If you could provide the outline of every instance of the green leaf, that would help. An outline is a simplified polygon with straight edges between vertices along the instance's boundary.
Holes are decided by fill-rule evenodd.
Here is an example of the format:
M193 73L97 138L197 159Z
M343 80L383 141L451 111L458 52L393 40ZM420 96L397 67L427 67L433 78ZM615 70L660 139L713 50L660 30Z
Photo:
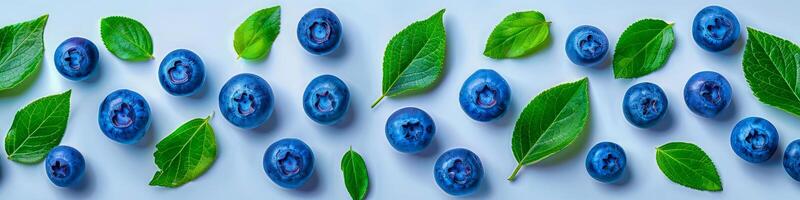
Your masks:
M263 9L256 12L251 15L236 29L234 37L234 47L239 57L250 60L263 58L270 52L272 45L280 31L281 6L275 6L269 8Z
M3 27L0 31L0 91L7 90L18 86L21 82L29 77L38 69L43 58L44 49L43 40L43 32L47 22L49 15L44 15L36 19Z
M544 15L536 11L528 11L524 12L517 12L507 16L496 26L490 35L485 45L484 55L488 57L497 59L502 58L515 58L524 56L530 54L536 47L540 45L548 38L549 32L549 24L551 23L546 21Z
M590 105L588 90L589 81L586 77L578 81L562 84L544 91L537 96L525 107L515 125L512 140L512 150L518 165L508 180L514 180L521 167L535 163L548 157L564 149L579 137L588 121Z
M391 97L419 92L431 87L439 78L443 70L446 41L446 35L443 22L444 8L426 20L414 22L396 35L391 39L386 48L383 61L383 84L381 96L373 103L371 107L375 107L383 98L387 96Z
M70 103L71 89L66 92L41 98L32 102L17 112L10 129L7 134L5 140L5 150L8 155L8 159L16 162L30 164L40 162L48 154L51 149L55 147L61 142L66 128L70 110Z
M748 28L748 37L742 62L745 77L755 97L762 102L798 116L800 116L800 84L798 71L800 71L800 48L791 42L786 40L757 30L752 28Z
M343 155L341 163L341 169L343 172L346 187L349 193L353 200L361 200L365 198L369 184L369 180L365 163L362 157L357 152L353 151L352 147Z
M154 186L177 187L195 179L207 170L215 160L217 150L213 128L208 123L213 115L205 118L206 119L197 118L190 120L179 127L171 134L159 142L156 146L157 150L154 154L155 162L159 169L155 174L149 185Z
M674 42L673 24L669 24L662 20L654 19L643 19L629 26L622 34L616 46L613 61L614 74L615 78L636 78L644 76L653 72L661 68L666 62L670 55L673 48Z
M147 29L139 22L130 18L119 16L110 16L102 19L100 24L101 30L101 36L104 44L109 51L120 59L128 61L145 61L153 58L153 45L151 37Z
M722 191L722 184L719 176L713 162L703 150L694 144L681 142L671 142L656 148L656 160L660 169L668 178L674 182L687 187L699 190L710 191Z

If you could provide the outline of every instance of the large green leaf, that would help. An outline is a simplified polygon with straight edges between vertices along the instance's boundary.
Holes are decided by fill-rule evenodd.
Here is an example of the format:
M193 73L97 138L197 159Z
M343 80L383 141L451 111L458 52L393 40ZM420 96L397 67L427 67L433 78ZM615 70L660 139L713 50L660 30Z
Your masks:
M791 42L786 40L757 30L752 28L748 28L748 38L742 63L745 77L754 95L762 102L798 116L800 116L800 84L798 71L800 71L800 48Z
M661 68L666 62L670 55L673 48L674 42L673 24L669 24L662 20L654 19L645 19L636 22L628 27L622 34L616 46L613 61L613 66L615 78L636 78L644 76L653 72Z
M104 44L109 51L120 59L128 61L141 61L148 60L153 58L153 44L152 39L148 31L142 23L130 18L119 16L112 16L101 19L101 36Z
M722 191L722 183L713 162L703 150L694 144L681 142L672 142L663 145L656 149L656 160L660 169L668 178L674 182L687 187L699 190L712 191Z
M205 172L215 160L217 149L213 130L209 123L212 115L204 119L198 118L193 119L183 124L156 145L157 150L154 154L155 162L159 169L149 184L152 186L177 187L182 185L196 178Z
M544 15L536 11L527 11L525 12L517 12L507 16L494 28L487 41L485 46L484 55L488 57L497 59L502 58L514 58L524 56L530 54L534 49L545 41L549 34L549 24L551 23L546 21Z
M373 108L386 96L390 97L408 94L421 91L430 87L438 80L443 70L446 41L446 36L443 21L444 8L428 19L411 24L392 38L386 48L383 61L383 81L382 94L372 105Z
M5 140L5 150L8 155L8 159L17 162L31 164L43 160L50 150L58 145L61 141L65 132L69 116L71 89L60 94L44 97L34 101L17 112L10 129L7 134Z
M589 82L586 77L578 81L562 84L544 91L537 96L525 107L515 125L511 145L514 156L518 164L514 171L508 180L514 180L521 167L535 163L548 157L564 149L579 137L588 121L590 107L588 89Z
M236 30L234 36L234 47L239 57L246 59L260 59L265 57L270 51L273 43L277 37L280 31L280 25L281 7L279 6L272 7L260 10L250 15Z
M367 171L365 163L362 157L358 153L354 151L350 148L343 156L341 162L341 169L343 172L346 187L350 195L353 200L361 200L365 198L369 184L369 180Z
M38 69L43 58L44 49L43 40L43 33L48 19L48 15L44 15L36 19L16 24L3 27L0 31L0 91L10 89L15 87L30 76Z

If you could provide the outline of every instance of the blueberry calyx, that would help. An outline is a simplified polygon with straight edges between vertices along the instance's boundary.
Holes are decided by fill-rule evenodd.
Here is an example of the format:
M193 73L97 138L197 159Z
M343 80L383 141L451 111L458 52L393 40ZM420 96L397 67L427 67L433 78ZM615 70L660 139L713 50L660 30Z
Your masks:
M238 90L235 95L233 99L236 103L237 110L237 114L244 117L252 114L256 111L255 106L255 97L246 91Z
M481 107L485 108L489 108L493 107L496 103L495 97L497 93L497 90L485 84L483 87L478 87L479 89L474 93L479 94L476 97L475 103Z
M81 62L82 60L85 56L82 52L73 47L68 49L65 53L63 61L69 64L67 65L74 70L79 70L81 67Z
M320 91L315 94L314 107L320 112L329 112L333 111L336 107L336 102L333 97L328 90L322 90L324 91Z
M192 70L189 64L184 63L184 61L180 60L176 60L171 66L168 70L169 78L170 78L170 82L174 84L182 84L188 82L192 74Z
M317 19L310 25L308 33L308 37L313 41L316 43L320 44L325 42L329 40L330 38L331 30L331 26L328 21L321 19Z
M455 159L450 166L447 167L448 177L455 182L459 184L465 184L471 176L472 172L472 167L468 165L461 159Z
M116 99L111 103L112 121L113 125L118 128L126 128L130 126L134 123L135 119L135 112L132 106L122 101L122 99Z
M69 174L70 173L69 168L65 163L67 163L63 160L61 159L57 159L50 167L53 173L51 173L54 177L61 178L67 177Z
M289 151L279 151L277 155L278 159L278 164L280 168L281 173L284 175L288 176L293 175L299 173L301 168L299 164L299 160L301 160L300 156L296 155Z
M410 141L417 141L419 137L423 132L423 128L421 124L418 120L411 120L401 125L405 134L405 138Z

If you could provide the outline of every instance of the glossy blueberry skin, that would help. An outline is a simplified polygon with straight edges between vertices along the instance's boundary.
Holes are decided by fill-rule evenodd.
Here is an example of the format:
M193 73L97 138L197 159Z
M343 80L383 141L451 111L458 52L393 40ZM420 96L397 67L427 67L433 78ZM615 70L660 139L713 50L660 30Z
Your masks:
M321 124L328 125L334 124L341 120L348 110L350 101L350 94L347 85L337 77L332 75L321 75L311 81L306 88L303 97L303 107L306 115L314 121Z
M421 151L430 144L435 134L436 129L435 124L431 117L424 111L420 109L412 107L407 107L395 111L388 119L386 123L385 130L386 136L389 142L397 151L405 153L416 153Z
M275 142L268 147L263 158L263 167L265 172L272 181L281 187L289 189L295 189L301 187L312 175L314 171L314 163L315 161L313 151L301 140L293 138L286 138Z
M779 144L779 135L776 129L768 120L757 117L748 117L738 122L732 130L730 138L730 144L733 150L738 156L747 161L753 163L762 163L770 159L776 150Z
M471 151L463 148L456 148L447 151L440 155L434 166L434 178L438 186L447 193L454 196L461 196L468 195L475 192L479 187L482 181L484 170L481 162L478 156Z
M228 80L221 90L219 96L219 107L222 114L230 123L238 127L248 129L257 127L263 124L272 114L274 107L274 98L272 90L269 84L263 79L255 74L243 73L235 76Z
M630 87L625 94L622 105L625 118L633 125L642 128L652 127L659 120L664 116L667 111L668 105L668 100L662 89L658 85L647 82L643 82Z
M59 45L55 51L54 62L55 67L61 75L68 79L76 81L83 80L89 77L96 67L99 57L98 50L94 43L87 39L79 37L73 37L66 40Z
M734 14L725 8L717 6L708 6L699 11L695 17L693 23L692 35L696 43L702 48L708 51L717 52L729 48L739 38L740 30L740 26L738 20Z
M100 128L107 137L117 142L124 144L132 144L138 142L145 134L151 123L150 117L151 111L148 102L139 94L133 91L125 89L121 89L113 92L106 96L99 108L98 121Z
M587 156L585 162L585 166L587 171L590 176L598 181L605 183L614 183L620 180L625 172L626 166L626 155L622 147L612 142L601 142L592 147Z
M796 181L800 182L800 139L799 139L792 142L786 147L785 152L783 158L783 164L784 168L789 175Z
M730 104L732 97L732 90L728 81L722 75L715 72L707 71L703 71L695 74L688 80L684 88L684 98L685 102L691 111L698 115L708 118L716 117L720 112Z
M60 187L68 187L76 185L82 179L85 169L85 160L81 153L77 150L68 146L57 146L50 151L45 159L45 169L48 177L53 184Z
M326 55L337 49L340 43L342 35L342 29L341 24L337 16L330 10L323 8L315 8L306 13L300 20L297 27L297 37L302 47L312 54L321 55Z
M161 85L169 94L177 96L188 96L197 92L199 88L201 88L205 79L204 63L200 57L192 51L184 49L178 49L167 54L160 64L158 75L159 81Z
M593 26L587 25L583 25L575 28L569 35L565 47L566 53L568 57L574 64L582 66L595 66L603 60L607 54L609 46L608 40L605 34L599 29Z
M463 111L471 118L475 120L485 122L498 118L504 114L508 107L510 100L510 89L508 84L502 76L493 70L487 69L480 69L467 78L461 88L459 95L459 102Z

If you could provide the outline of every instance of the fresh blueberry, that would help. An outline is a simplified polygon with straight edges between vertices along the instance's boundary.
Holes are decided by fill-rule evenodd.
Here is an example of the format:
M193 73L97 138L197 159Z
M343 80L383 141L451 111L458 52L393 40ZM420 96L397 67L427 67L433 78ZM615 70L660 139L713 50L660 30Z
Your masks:
M708 118L712 118L716 116L726 107L731 103L732 90L726 78L716 72L706 71L695 73L689 80L688 80L684 88L684 99L687 105L695 114Z
M593 26L587 25L583 25L575 28L569 35L566 44L566 53L569 58L574 64L584 66L595 66L605 58L609 47L606 35L599 29Z
M792 142L786 147L783 159L783 165L785 170L791 177L797 181L800 181L800 139L799 139Z
M68 146L57 146L49 152L45 160L45 170L51 182L57 186L62 187L70 187L80 182L85 170L85 160L81 153L77 150Z
M137 142L144 136L150 125L150 117L151 111L148 102L139 94L133 91L125 89L120 89L109 94L100 105L98 117L98 122L101 130L107 137L117 142L125 144L132 144Z
M271 180L278 185L284 188L293 189L298 188L304 184L312 175L314 171L314 154L308 145L298 139L290 138L286 138L273 143L268 148L265 153L263 160L263 167L266 173Z
M435 164L434 169L434 178L439 187L447 193L451 195L458 196L468 195L476 191L480 185L484 172L481 161L478 156L471 151L463 148L456 148L447 151L440 155Z
M99 57L98 50L94 43L93 43L87 39L79 37L73 37L66 40L59 45L55 51L54 62L57 71L63 76L68 79L77 81L86 79L94 70L97 64Z
M219 107L222 114L229 122L238 127L245 128L254 128L259 126L265 122L271 115L274 108L274 99L271 87L264 79L256 75L247 73L243 73L235 76L228 80L221 90L219 96Z
M306 88L303 97L303 107L307 116L318 123L328 125L334 124L342 118L348 110L350 98L349 90L346 84L341 80L335 76L331 75L321 75L311 81Z
M585 162L585 166L588 173L591 177L601 182L608 183L613 183L618 181L622 178L626 168L626 155L622 147L612 142L601 142L592 147L587 156Z
M162 61L159 68L158 78L162 87L170 94L178 96L187 96L196 92L203 85L205 78L204 64L201 58L190 50L182 49L178 49L169 53Z
M729 48L739 38L740 30L740 26L738 20L734 14L727 9L719 6L708 6L699 11L695 17L693 23L693 29L692 34L695 41L699 46L708 51L717 52Z
M297 36L300 43L308 52L318 55L324 55L328 54L337 48L340 43L342 35L342 29L341 24L337 16L329 10L324 8L315 8L306 13L299 22L297 28Z
M668 106L668 100L662 89L658 85L647 82L643 82L630 87L625 94L623 102L623 112L626 119L632 124L641 128L647 128L652 126L666 114Z
M395 111L388 119L385 128L386 136L390 144L398 151L405 153L415 153L421 151L431 143L436 130L434 122L430 116L424 111L420 109L412 107L407 107Z
M757 117L749 117L738 122L732 130L730 138L730 143L733 150L738 156L747 161L753 163L761 163L769 160L776 150L779 143L779 136L776 129L768 120Z
M510 87L502 76L493 70L487 69L480 69L467 78L461 88L459 95L459 102L463 111L471 118L475 120L484 122L492 120L502 116L508 107L510 99Z

